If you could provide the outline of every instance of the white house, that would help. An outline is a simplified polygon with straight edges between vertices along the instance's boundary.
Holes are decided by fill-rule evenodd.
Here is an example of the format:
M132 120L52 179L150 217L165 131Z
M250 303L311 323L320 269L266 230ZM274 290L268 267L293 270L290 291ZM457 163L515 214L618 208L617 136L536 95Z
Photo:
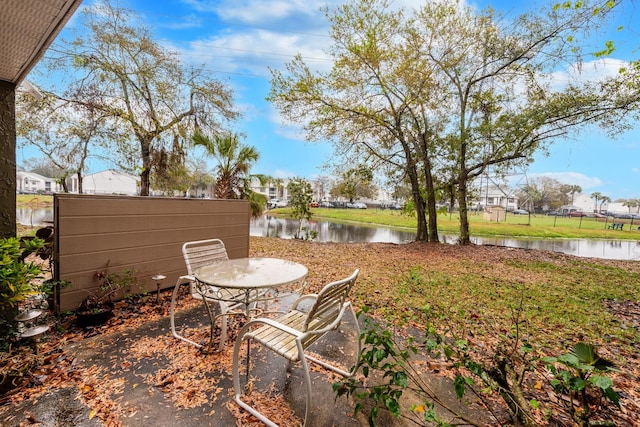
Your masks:
M45 177L36 173L18 171L16 175L16 191L23 193L50 193L60 191L59 185L54 178Z
M83 179L83 194L109 195L139 195L140 177L111 169L84 176ZM69 190L77 193L78 189L77 177L73 177Z
M509 211L518 208L518 197L514 194L514 190L507 184L501 185L490 178L482 177L482 179L474 181L470 186L469 194L473 195L473 200L469 200L468 207L474 209L479 207L500 206Z
M586 194L582 193L575 196L573 204L578 207L584 212L618 212L622 213L628 211L625 209L620 209L620 206L616 206L616 203L608 202L603 202L599 199L596 207L596 199Z
M626 206L624 202L612 202L607 205L605 204L606 208L603 208L603 211L607 209L607 212L616 213L636 213L640 214L640 205L633 207Z
M276 186L273 182L269 181L265 185L261 185L258 179L254 177L251 181L250 187L252 191L266 196L267 200L288 200L288 195L287 186L289 182L290 178L284 178L280 184L281 185Z

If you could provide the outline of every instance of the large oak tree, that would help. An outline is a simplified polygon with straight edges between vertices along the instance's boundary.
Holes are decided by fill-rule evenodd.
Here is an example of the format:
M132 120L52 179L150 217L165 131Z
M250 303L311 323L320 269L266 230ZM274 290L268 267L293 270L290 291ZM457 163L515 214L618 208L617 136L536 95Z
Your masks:
M286 72L273 71L270 99L288 120L304 124L310 140L328 139L341 151L364 161L395 167L409 181L418 219L416 240L438 241L435 199L440 189L454 193L460 210L460 243L470 243L467 205L469 182L491 168L495 174L528 163L535 152L546 149L556 139L574 134L585 125L595 123L616 127L623 123L624 115L638 107L638 90L626 84L630 76L592 81L576 80L560 88L552 85L555 73L580 63L583 58L578 38L605 22L609 8L595 10L585 4L564 11L550 6L541 14L529 14L510 21L495 15L491 8L482 12L451 2L428 3L413 12L393 9L387 0L357 0L326 12L331 24L333 68L326 73L312 71L299 56L287 65Z

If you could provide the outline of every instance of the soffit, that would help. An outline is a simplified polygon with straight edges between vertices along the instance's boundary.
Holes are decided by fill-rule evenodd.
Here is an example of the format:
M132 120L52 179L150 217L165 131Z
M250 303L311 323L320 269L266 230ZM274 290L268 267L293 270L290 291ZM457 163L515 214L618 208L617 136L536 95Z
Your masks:
M83 0L2 0L2 10L0 14L0 80L9 81L17 85L25 78L38 61Z

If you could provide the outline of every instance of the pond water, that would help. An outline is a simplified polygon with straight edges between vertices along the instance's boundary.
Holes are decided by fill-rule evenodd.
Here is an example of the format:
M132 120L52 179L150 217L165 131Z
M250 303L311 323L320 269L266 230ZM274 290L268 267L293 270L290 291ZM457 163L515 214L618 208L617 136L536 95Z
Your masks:
M640 232L637 241L571 239L522 239L494 237L472 237L473 242L480 245L490 245L553 251L584 257L593 257L607 259L634 260L640 260ZM309 228L317 232L316 241L325 242L354 242L358 243L373 242L404 243L412 241L415 236L414 231L375 226L337 223L326 221L310 221ZM250 234L254 236L266 236L284 238L292 238L298 227L298 221L266 215L250 222ZM17 222L34 227L53 220L53 207L41 208L18 207L17 212ZM441 236L442 242L455 243L456 236Z
M578 239L522 239L494 237L471 237L474 244L502 246L518 248L547 250L585 257L593 257L607 259L632 260L640 260L640 241L600 240ZM373 242L404 243L412 241L415 236L415 232L406 230L356 224L346 224L323 221L309 221L308 228L317 232L317 237L313 240L323 242L349 242L360 243ZM292 238L298 227L298 221L266 215L251 221L250 232L251 236L266 236L284 238ZM441 236L442 241L448 243L455 243L456 236Z
M49 206L49 207L38 208L24 207L16 207L16 219L17 223L33 227L36 227L44 224L47 222L53 222L53 207Z

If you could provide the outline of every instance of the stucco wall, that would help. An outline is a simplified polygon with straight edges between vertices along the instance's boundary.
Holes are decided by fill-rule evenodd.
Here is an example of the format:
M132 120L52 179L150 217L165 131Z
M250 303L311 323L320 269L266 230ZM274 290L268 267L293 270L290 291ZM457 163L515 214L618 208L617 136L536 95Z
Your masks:
M16 231L16 153L15 100L15 84L0 80L0 238L16 237Z
M74 310L88 293L84 289L96 289L100 284L94 277L96 272L103 271L111 273L127 269L134 271L142 290L156 291L156 283L150 278L158 273L167 276L163 283L163 288L173 286L179 276L187 273L180 248L184 242L209 238L219 238L224 241L230 258L247 257L249 249L249 228L250 210L248 202L243 200L216 200L58 194L54 195L55 256L54 274L56 280L68 280L72 285L61 290L59 296L59 311Z

